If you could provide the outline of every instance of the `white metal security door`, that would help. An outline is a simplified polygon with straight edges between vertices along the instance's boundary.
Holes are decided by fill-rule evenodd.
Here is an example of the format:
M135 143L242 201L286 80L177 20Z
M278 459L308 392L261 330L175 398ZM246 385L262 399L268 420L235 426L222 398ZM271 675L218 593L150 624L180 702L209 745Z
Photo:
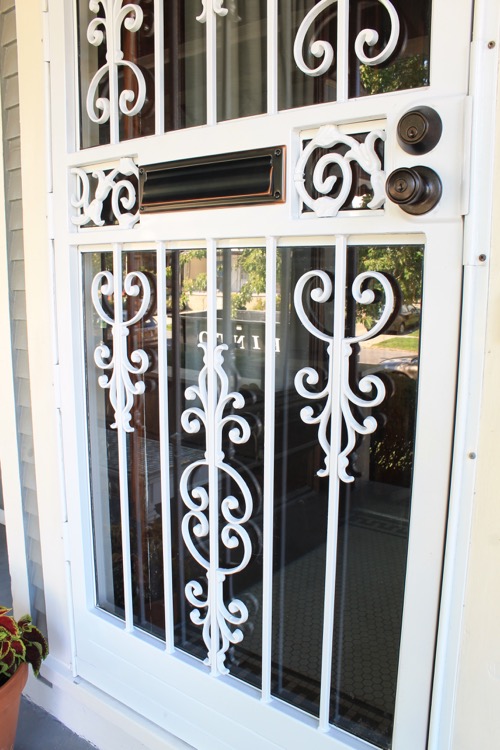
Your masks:
M426 743L449 479L460 306L467 111L466 92L471 3L431 0L410 4L395 0L188 2L84 0L51 4L55 233L66 468L77 673L199 749L392 747L398 750L424 750Z

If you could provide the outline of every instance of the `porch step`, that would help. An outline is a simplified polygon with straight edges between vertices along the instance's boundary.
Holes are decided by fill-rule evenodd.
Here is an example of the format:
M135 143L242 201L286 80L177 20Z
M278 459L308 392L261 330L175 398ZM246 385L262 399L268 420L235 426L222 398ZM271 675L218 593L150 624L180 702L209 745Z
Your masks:
M18 726L14 750L91 750L96 747L72 732L54 717L27 699L22 697Z

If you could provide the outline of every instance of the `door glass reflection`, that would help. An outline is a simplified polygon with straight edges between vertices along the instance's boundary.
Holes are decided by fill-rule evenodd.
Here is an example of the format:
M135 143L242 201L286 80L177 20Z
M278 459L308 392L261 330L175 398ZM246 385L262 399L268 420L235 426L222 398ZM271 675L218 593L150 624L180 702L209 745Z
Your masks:
M381 747L390 747L394 712L409 525L417 395L423 256L422 246L348 247L347 296L345 311L345 337L359 337L371 329L380 317L384 300L383 289L375 279L365 283L376 293L373 304L357 304L349 290L358 273L377 270L390 278L395 291L395 310L381 334L353 346L349 386L364 399L373 395L360 386L362 378L375 375L385 386L385 398L378 406L364 410L356 418L375 417L377 425L373 433L359 436L349 458L349 472L355 479L350 483L340 482L340 493L330 722ZM276 367L275 527L278 541L275 548L274 582L273 694L317 716L319 711L326 560L329 478L317 474L325 459L318 441L318 424L307 424L304 419L305 400L299 396L294 383L297 373L306 366L318 373L318 382L309 386L319 395L330 379L327 344L307 331L298 316L293 296L295 286L303 275L320 269L335 278L335 252L334 248L287 248L280 251L278 315L280 344ZM312 298L305 312L315 327L332 336L334 322L333 297L317 303ZM312 416L319 415L326 402L326 395L317 401ZM344 426L341 445L348 441Z
M382 748L391 747L409 530L416 419L424 249L421 245L348 246L345 268L334 246L279 248L276 263L276 308L274 394L274 453L266 458L273 463L272 695L312 715L319 715L322 678L323 628L327 550L332 541L327 532L334 482L339 489L330 722ZM112 326L99 317L89 299L92 280L100 274L117 274L112 253L88 253L84 258L90 456L97 606L123 619L124 615L124 566L131 566L134 626L160 638L165 638L164 549L172 556L174 639L176 647L204 661L208 654L203 615L192 601L206 599L211 551L210 508L205 509L206 528L189 506L215 491L218 498L218 569L224 572L222 594L226 606L235 601L245 614L239 625L242 637L229 644L223 660L230 674L259 688L262 674L263 522L266 318L266 251L263 247L218 249L216 300L208 300L206 250L200 249L166 251L166 299L157 301L156 254L152 252L122 252L121 277L140 272L152 292L142 318L128 328L127 355L142 349L147 357L144 393L135 395L130 410L131 432L126 433L126 487L130 533L130 559L123 560L123 521L119 504L123 477L113 405L99 381L94 352L105 345L113 357ZM337 456L329 457L335 471L329 476L327 456L332 424L320 421L330 399L344 399L348 392L354 420L373 429L359 429L347 454L349 482L337 477ZM199 417L207 408L201 389L208 332L207 311L210 303L216 306L216 350L220 355L220 370L214 381L217 400L224 388L242 397L240 408L228 401L212 422ZM348 378L337 380L330 356L338 344L333 337L336 315L340 315L345 339L349 343ZM171 540L163 539L161 456L168 455ZM234 442L229 432L236 414L249 426L246 440ZM251 507L239 545L228 543L250 497ZM168 440L160 433L160 387L166 387ZM123 293L123 321L133 318L141 299ZM220 440L220 452L212 475L206 456L208 440ZM381 317L389 288L394 296L391 313L376 334L371 334ZM341 450L348 446L347 411L341 406ZM345 299L336 304L336 276L345 271ZM113 319L115 301L101 285L101 303ZM229 536L223 534L229 497L235 519ZM158 365L159 337L164 336L167 364L166 371ZM159 305L165 306L166 331L159 331ZM197 409L200 426L192 430L189 423ZM362 283L358 295L353 290L361 273Z

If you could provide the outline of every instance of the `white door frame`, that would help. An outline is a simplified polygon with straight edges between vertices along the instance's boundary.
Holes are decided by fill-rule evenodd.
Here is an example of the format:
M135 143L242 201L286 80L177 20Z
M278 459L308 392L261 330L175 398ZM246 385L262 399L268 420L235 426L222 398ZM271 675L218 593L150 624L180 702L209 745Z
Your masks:
M444 566L429 735L429 750L453 750L455 713L463 632L463 617L475 488L478 447L481 430L481 413L488 300L489 266L492 235L494 154L498 135L498 122L496 118L498 92L500 8L494 0L475 0L469 90L471 102L470 174L466 182L468 193L468 209L465 218L464 255L464 281L456 421Z
M77 351L70 355L63 380L62 401L65 406L65 445L69 456L86 456L86 445L82 438L81 421L73 412L74 390L72 383L79 383L79 394L83 397L82 381L77 372L81 354ZM58 291L59 310L68 309L78 290L66 282L78 278L77 259L67 250L78 240L74 232L68 231L67 214L61 211L55 217L56 232L61 244L57 250L57 272L60 279ZM305 108L299 117L281 113L275 120L284 133L296 132L298 122L304 123L301 127L311 127L326 121L352 121L351 103L324 105L320 108ZM448 47L440 46L440 54L448 63L440 68L431 88L432 94L441 98L445 94L452 70L454 82L463 79L466 54L459 54L451 39ZM82 160L88 163L95 161L100 153L98 149L89 149L85 153L68 158L63 166L61 159L54 175L55 188L59 195L68 194L68 168L74 163L82 164ZM134 142L127 142L107 148L108 159L143 151L143 160L148 161L148 151L153 155L159 144ZM151 216L134 234L134 241L150 242L153 238L160 239L165 232L162 218ZM80 542L80 524L83 520L84 535L90 540L90 530L87 518L81 518L78 513L73 518L72 538L77 547L72 547L76 568L86 568L90 561L84 559L78 549ZM211 150L219 148L223 150L232 132L238 130L238 142L243 149L247 146L241 124L225 123L206 149ZM281 236L297 236L295 220L290 218L284 209L278 220L273 220L267 228L264 222L260 222L263 227L262 235L270 233L271 228L274 233ZM86 497L88 492L85 468L75 473L73 458L67 465L67 489L76 494L74 489L79 488L77 496ZM61 342L76 342L76 350L81 348L81 332L78 319L71 320L70 315L64 320L59 320ZM54 125L54 137L60 144L62 133L72 132L72 117L57 102L54 107L56 114ZM243 232L241 219L235 220L234 227L229 226L227 237L252 236L251 228L256 226L257 212L249 209L245 218L248 231ZM392 126L396 123L400 114L423 98L414 91L407 94L397 95L400 107L391 111ZM65 16L61 5L56 11L54 2L54 11L51 15L52 39L59 38L64 24L71 29L72 21ZM196 239L190 229L185 227L182 216L174 216L169 223L169 230L178 240ZM192 145L189 135L179 132L168 136L170 147L177 153L188 153ZM393 220L390 236L400 233L408 236L408 224L397 216L395 207L389 206L387 211L392 212ZM125 240L128 235L117 230L101 230L99 236L99 243ZM378 106L375 97L368 101L359 101L356 106L356 117L361 119ZM74 82L64 81L63 66L58 68L52 80L53 91L62 90L61 84L68 84L70 95ZM207 213L204 217L204 236L217 233L218 218ZM307 233L304 237L319 237L327 233L324 226L313 226L314 222L308 222ZM368 218L362 229L362 233L378 233L377 218ZM335 233L350 232L350 221L339 219L335 226ZM450 9L450 5L443 2L439 7L441 12L436 15L436 23L446 23L445 8ZM447 240L436 224L435 239L436 247ZM61 46L55 45L52 60L60 60ZM256 129L261 126L255 121L252 134L248 136L248 145L253 143ZM468 3L464 2L459 7L465 18ZM382 96L380 97L379 113L385 114ZM391 170L391 156L388 149L387 171ZM460 13L452 3L454 18ZM454 202L462 197L456 194L449 200ZM203 155L204 144L200 144L200 151L197 155ZM450 103L450 123L454 105ZM77 576L78 587L85 584ZM110 692L114 692L111 686L114 680L109 678ZM457 72L457 57L462 70ZM93 591L87 589L88 596L92 599ZM394 166L402 166L400 158ZM190 694L197 693L190 685ZM73 507L70 511L70 516L77 510ZM266 133L266 125L261 127ZM74 141L71 134L69 141Z

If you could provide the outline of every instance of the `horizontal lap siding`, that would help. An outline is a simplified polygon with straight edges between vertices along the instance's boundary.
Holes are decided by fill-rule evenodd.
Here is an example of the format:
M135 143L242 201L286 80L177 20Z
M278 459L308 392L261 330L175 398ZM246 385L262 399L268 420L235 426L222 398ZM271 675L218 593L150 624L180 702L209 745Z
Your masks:
M3 123L3 144L6 198L7 251L8 257L14 376L15 380L16 406L20 468L23 499L23 506L33 618L45 630L45 605L43 592L44 588L39 531L31 407L31 391L27 342L26 306L22 221L22 192L20 146L20 128L15 9L14 0L0 0L0 79Z

